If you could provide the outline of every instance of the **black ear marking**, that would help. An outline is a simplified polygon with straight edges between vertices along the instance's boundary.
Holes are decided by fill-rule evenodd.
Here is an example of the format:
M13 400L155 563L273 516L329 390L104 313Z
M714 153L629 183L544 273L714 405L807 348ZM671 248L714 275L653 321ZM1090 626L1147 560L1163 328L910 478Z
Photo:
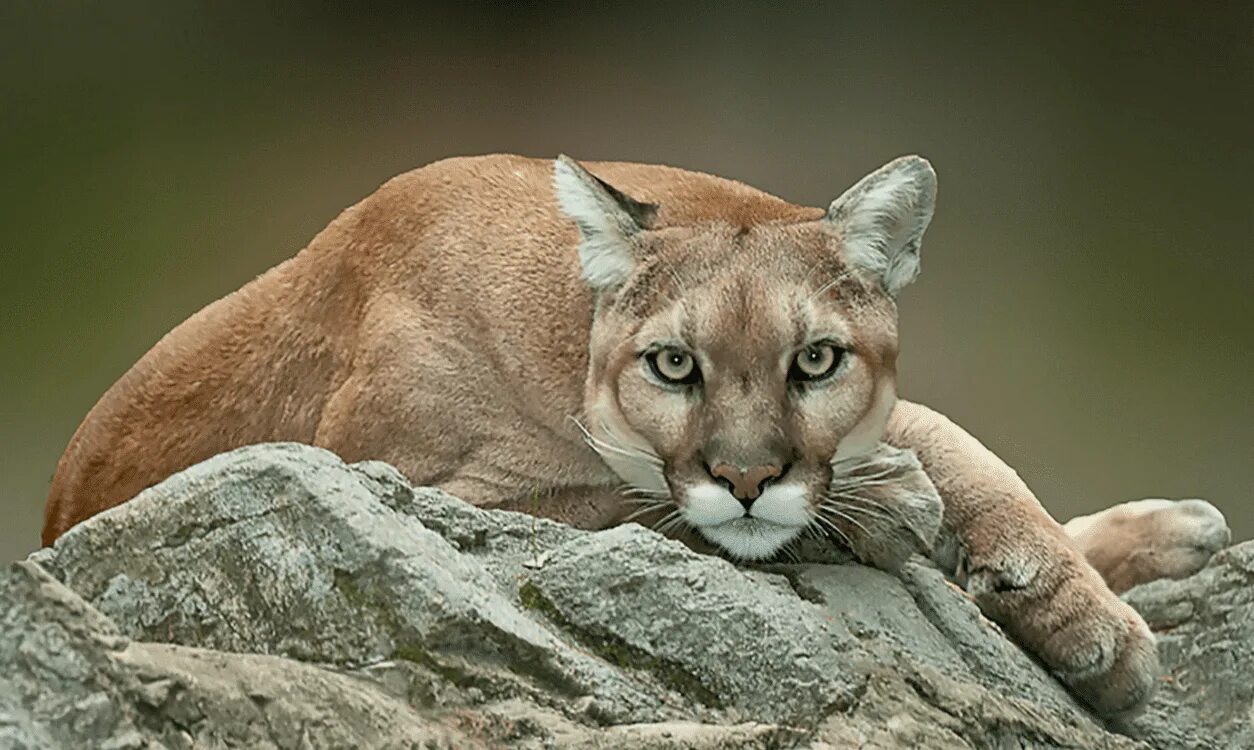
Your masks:
M657 204L638 201L595 175L592 175L593 179L611 196L621 209L629 215L641 229L651 229L659 208Z
M561 211L578 226L581 236L579 254L583 279L598 292L606 292L622 285L638 267L640 246L635 236L646 229L656 214L657 207L631 198L565 155L559 155L554 163L554 191Z

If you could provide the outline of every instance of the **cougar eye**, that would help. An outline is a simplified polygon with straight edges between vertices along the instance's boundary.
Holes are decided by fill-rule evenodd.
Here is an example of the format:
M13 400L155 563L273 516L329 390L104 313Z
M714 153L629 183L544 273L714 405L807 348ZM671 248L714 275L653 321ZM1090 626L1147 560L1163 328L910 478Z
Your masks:
M814 381L823 379L833 374L840 363L844 353L842 349L830 344L816 344L807 347L797 354L789 373L789 379L796 381Z
M691 385L700 381L701 375L691 354L677 349L666 348L647 354L646 359L654 375L664 382L673 385Z

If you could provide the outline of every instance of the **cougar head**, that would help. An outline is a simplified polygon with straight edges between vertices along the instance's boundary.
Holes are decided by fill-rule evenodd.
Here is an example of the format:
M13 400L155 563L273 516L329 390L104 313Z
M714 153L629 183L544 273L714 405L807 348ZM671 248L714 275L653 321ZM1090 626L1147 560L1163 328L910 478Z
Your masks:
M933 212L936 178L927 160L911 155L893 161L856 183L815 220L734 225L723 221L654 226L659 207L632 199L566 157L555 163L555 191L563 212L579 226L581 274L596 296L583 420L588 441L664 526L686 524L736 558L768 558L804 530L859 517L832 504L833 489L885 480L859 458L875 454L894 403L897 346L895 294L918 275L921 238ZM863 496L863 521L875 516L874 500Z

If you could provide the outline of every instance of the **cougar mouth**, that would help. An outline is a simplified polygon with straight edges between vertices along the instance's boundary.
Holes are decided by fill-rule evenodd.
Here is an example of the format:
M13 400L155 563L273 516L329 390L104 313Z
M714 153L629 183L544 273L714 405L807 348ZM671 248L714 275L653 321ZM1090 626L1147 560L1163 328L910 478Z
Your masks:
M734 557L749 560L758 560L770 557L801 532L805 526L786 525L751 516L746 515L713 525L697 526L698 531L708 540L722 548Z

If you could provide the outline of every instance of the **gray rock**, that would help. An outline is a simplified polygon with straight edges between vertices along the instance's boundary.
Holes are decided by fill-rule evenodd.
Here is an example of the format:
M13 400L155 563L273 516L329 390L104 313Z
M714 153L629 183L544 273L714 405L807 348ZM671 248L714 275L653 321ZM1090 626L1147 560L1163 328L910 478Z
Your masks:
M302 748L378 747L382 748L465 747L470 739L446 717L432 717L357 679L289 659L212 651L181 646L129 641L109 621L33 563L19 561L0 575L0 599L5 605L0 627L0 696L0 747L33 749L98 747L116 750L201 747Z
M1247 542L1218 552L1201 572L1183 580L1166 579L1144 584L1125 593L1123 598L1141 613L1157 636L1160 658L1167 673L1147 712L1133 724L1156 746L1218 749L1254 747L1254 542Z
M608 723L677 719L666 691L624 676L617 670L567 643L509 597L478 562L417 521L382 504L367 481L328 452L297 445L281 445L226 453L181 473L135 499L66 534L53 549L33 557L88 600L132 638L194 645L218 650L287 656L302 661L355 667L387 661L406 661L500 697L517 696L564 702L594 693Z
M239 449L192 468L74 529L0 578L0 710L0 747L224 747L936 747L1131 748L1145 745L1101 727L1056 681L983 618L966 596L920 560L908 563L894 576L852 563L738 567L632 525L593 534L517 513L480 510L434 489L412 488L393 468L375 461L347 466L332 454L305 446L278 444ZM1176 629L1162 637L1174 680L1133 728L1161 747L1211 747L1248 739L1249 687L1219 690L1212 674L1237 675L1252 664L1248 583L1254 551L1235 547L1195 578L1130 591L1133 603ZM1245 639L1217 654L1225 639Z

